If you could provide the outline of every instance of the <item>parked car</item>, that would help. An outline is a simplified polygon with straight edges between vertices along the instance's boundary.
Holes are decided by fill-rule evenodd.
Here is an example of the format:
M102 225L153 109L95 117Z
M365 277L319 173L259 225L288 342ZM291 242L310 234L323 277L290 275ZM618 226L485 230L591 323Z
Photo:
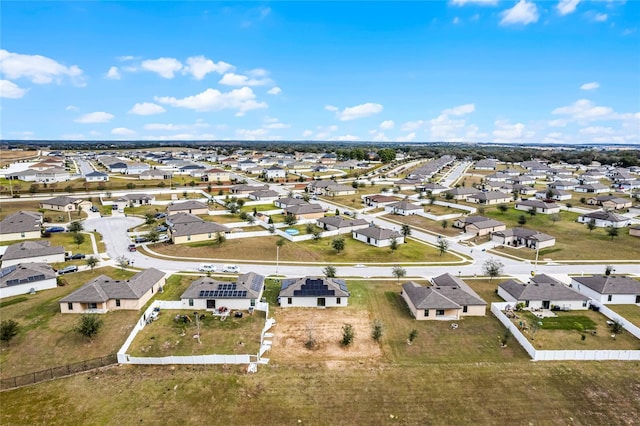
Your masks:
M145 237L141 236L137 237L134 239L135 243L143 243L148 241L149 240Z
M134 244L130 244L128 247L128 251L130 252L134 252L137 251L136 246Z
M62 275L68 273L77 272L78 270L78 266L74 265L69 265L71 266L68 266L59 270L57 274Z
M166 218L167 216L167 214L165 213L157 213L153 216L157 219Z
M222 269L222 272L233 273L238 273L239 271L238 266L234 265L224 265Z
M199 271L204 272L216 272L217 268L216 265L210 264L201 264L198 268Z
M86 257L86 255L81 253L77 253L77 254L66 256L65 257L66 260L76 260L85 259Z
M63 227L53 226L55 227L49 227L45 229L45 232L50 233L64 232L67 230Z
M156 231L159 232L166 232L168 228L167 227L167 226L162 225L157 227L156 226Z
M99 210L96 206L92 206L90 209L91 212L99 212Z

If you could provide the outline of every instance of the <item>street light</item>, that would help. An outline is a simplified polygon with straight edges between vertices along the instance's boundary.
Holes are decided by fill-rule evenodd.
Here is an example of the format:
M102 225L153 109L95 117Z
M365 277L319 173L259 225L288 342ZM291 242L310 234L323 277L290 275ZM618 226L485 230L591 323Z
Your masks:
M274 274L278 275L279 258L279 250L280 246L278 245L276 245L277 249L277 253L276 266L276 273Z

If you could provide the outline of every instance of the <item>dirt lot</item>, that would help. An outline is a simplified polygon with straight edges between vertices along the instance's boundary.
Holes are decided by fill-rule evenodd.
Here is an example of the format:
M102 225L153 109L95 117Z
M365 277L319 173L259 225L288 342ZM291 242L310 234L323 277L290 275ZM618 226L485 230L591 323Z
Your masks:
M328 366L337 361L351 361L359 359L370 361L381 359L382 353L379 345L371 339L372 322L369 317L367 311L343 309L288 308L276 310L277 325L273 329L273 348L269 355L273 360L289 362L293 361L306 362L313 360L326 360ZM339 344L342 337L342 328L345 323L351 324L355 332L355 337L352 344L348 348L344 348ZM311 350L305 347L305 343L309 338L310 331L316 341L316 348Z

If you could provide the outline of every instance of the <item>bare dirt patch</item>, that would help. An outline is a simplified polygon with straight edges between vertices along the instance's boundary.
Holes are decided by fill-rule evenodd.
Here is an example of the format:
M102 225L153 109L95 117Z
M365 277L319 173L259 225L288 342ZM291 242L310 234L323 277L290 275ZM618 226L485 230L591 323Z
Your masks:
M289 308L277 310L277 325L273 329L274 336L272 350L270 357L279 361L302 361L323 360L333 365L336 361L347 361L364 360L368 362L381 359L382 353L380 346L371 339L372 322L369 317L367 311L361 311L338 309ZM346 348L341 346L342 328L345 323L351 324L355 332L355 337L351 345ZM309 339L310 331L316 343L315 349L309 349L304 345Z

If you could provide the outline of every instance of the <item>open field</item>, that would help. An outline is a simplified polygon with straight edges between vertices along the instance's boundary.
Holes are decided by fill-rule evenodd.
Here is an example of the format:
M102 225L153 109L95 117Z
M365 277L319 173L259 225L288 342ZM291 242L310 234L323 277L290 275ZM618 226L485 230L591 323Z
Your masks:
M554 224L548 215L540 215L530 216L527 212L511 209L503 213L493 207L486 208L485 215L505 223L508 228L520 226L517 219L523 214L527 221L524 227L549 234L556 238L556 245L539 251L539 259L550 258L554 260L635 260L640 259L640 246L636 237L629 236L627 228L620 229L618 237L611 239L606 233L606 229L597 228L590 232L585 225L575 222L579 214L564 211L560 213L561 220ZM535 259L535 250L506 248L501 248L497 250L530 260Z
M517 325L523 322L527 328L523 330L523 334L529 338L530 342L536 349L549 350L593 350L600 349L623 350L640 350L640 341L628 332L623 332L612 337L611 329L607 324L607 318L600 313L589 310L567 312L556 312L557 317L545 318L541 319L526 311L516 313L519 317L511 320Z
M615 312L619 314L632 323L640 328L640 306L632 304L627 305L607 305L607 307L611 309Z
M444 221L434 221L421 216L415 215L406 216L389 214L386 214L382 216L385 220L395 221L401 223L408 224L418 229L445 236L456 236L460 234L461 230L457 228L453 228L451 225L455 219L447 220L447 227L443 229L442 222Z
M136 311L116 311L100 316L104 321L104 326L94 341L90 342L73 330L81 315L71 314L61 314L58 300L72 292L90 280L102 274L116 278L129 278L135 273L107 267L64 275L62 278L66 285L54 289L41 291L34 295L22 295L4 299L0 312L2 319L13 319L19 323L21 330L7 348L4 344L0 357L1 377L9 377L115 353L124 342L140 313Z
M64 246L66 251L71 251L74 253L93 254L93 248L90 236L85 234L84 233L85 239L83 243L79 245L76 244L73 239L73 233L63 232L50 234L49 240L51 246ZM106 248L102 240L102 236L98 233L92 232L96 240L97 246L100 253L106 252Z
M442 206L435 204L424 204L424 211L431 214L440 216L442 215L459 214L463 215L468 213L467 211L446 206ZM427 200L423 200L423 202L427 203Z
M279 257L281 262L292 261L304 262L353 263L379 262L384 263L421 262L450 262L460 260L455 256L446 252L442 257L436 248L411 240L406 244L401 244L395 253L388 248L377 248L352 239L349 235L345 235L345 250L338 254L331 246L332 239L324 238L318 241L287 242L280 249ZM276 253L276 241L281 237L261 237L229 240L219 247L208 242L176 245L164 244L155 245L153 249L157 253L175 256L197 258L259 260L275 261Z
M3 167L14 162L18 160L28 160L35 159L39 157L38 151L18 151L8 150L2 149L4 150L0 150L0 167Z
M21 210L33 212L38 212L39 208L39 201L13 201L15 200L7 201L3 200L0 204L0 220L2 220L6 217Z

